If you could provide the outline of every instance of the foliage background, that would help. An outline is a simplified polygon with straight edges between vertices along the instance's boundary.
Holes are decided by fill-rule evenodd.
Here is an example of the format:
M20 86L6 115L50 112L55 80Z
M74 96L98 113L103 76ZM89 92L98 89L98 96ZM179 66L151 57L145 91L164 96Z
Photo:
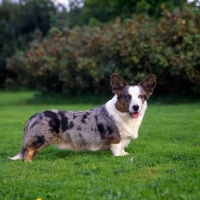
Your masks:
M75 93L100 93L110 91L110 87L108 87L110 75L114 72L119 73L128 83L135 84L149 74L153 73L157 75L158 81L157 93L162 94L177 93L200 93L200 51L200 40L199 7L194 3L189 5L184 1L173 1L169 0L151 1L143 1L139 0L122 2L120 0L116 1L93 1L89 0L81 1L70 1L70 11L66 12L62 4L57 7L49 0L35 1L31 0L24 0L19 3L14 5L8 1L3 1L0 11L0 16L7 7L9 15L8 19L3 20L13 27L14 32L7 51L0 55L2 59L1 69L2 82L3 85L11 88L22 87L36 88L44 93L60 93L64 94ZM7 32L11 32L9 29L2 34L7 39ZM12 13L13 19L10 15L10 8L15 9ZM2 37L2 48L5 49L5 43ZM5 64L5 56L7 59L7 64Z

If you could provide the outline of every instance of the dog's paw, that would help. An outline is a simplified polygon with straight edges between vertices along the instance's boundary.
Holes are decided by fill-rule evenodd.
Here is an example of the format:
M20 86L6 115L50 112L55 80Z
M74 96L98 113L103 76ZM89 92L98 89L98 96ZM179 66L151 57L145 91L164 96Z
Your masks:
M123 156L125 156L129 154L129 153L124 151L123 154Z
M129 154L130 153L126 152L123 150L124 151L113 152L113 155L116 156L125 156Z

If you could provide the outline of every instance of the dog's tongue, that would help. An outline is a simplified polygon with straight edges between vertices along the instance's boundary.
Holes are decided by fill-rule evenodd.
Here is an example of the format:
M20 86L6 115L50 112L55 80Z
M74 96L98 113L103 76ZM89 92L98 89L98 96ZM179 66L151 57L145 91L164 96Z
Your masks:
M136 119L137 118L139 117L139 113L137 112L135 113L131 113L131 116Z

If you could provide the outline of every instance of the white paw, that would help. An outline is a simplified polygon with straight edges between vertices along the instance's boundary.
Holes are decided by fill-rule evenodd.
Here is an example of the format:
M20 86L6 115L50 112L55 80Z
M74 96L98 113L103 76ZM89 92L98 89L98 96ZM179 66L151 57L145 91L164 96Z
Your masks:
M128 153L123 150L123 151L118 152L120 151L117 152L113 152L113 155L116 156L125 156L129 154L130 153Z
M130 154L129 153L124 151L123 154L123 156Z
M111 148L109 149L111 149L114 156L124 156L128 154L127 151L126 153L121 143L117 144L111 144Z

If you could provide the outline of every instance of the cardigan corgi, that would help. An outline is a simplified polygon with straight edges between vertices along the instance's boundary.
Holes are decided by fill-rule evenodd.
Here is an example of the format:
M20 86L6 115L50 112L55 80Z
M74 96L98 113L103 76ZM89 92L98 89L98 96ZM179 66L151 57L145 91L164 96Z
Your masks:
M23 141L21 151L15 156L9 159L15 160L22 159L25 161L30 162L37 153L40 150L50 145L55 145L59 148L63 149L82 150L90 150L94 151L99 150L111 150L114 156L124 156L128 154L124 149L129 144L131 140L138 137L138 131L147 107L147 100L152 93L156 85L156 75L152 74L148 76L141 82L137 85L128 85L118 74L112 74L110 80L113 93L115 94L113 98L103 105L86 111L78 111L78 112L58 110L48 110L34 115L25 123Z

